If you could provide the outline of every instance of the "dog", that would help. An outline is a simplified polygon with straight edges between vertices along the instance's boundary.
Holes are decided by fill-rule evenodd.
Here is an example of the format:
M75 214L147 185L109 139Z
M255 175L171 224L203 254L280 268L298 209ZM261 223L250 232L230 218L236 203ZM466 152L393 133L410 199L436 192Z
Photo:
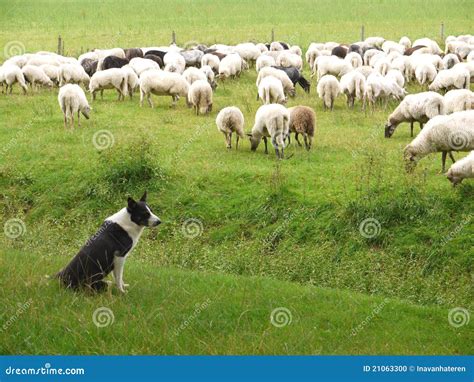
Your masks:
M136 245L145 227L156 227L162 222L151 210L146 201L147 195L146 191L138 202L129 196L127 206L106 219L96 234L90 238L66 267L55 275L66 288L77 289L85 287L97 292L106 290L108 284L103 279L112 271L116 285L123 294L127 285L123 281L123 272L126 259Z

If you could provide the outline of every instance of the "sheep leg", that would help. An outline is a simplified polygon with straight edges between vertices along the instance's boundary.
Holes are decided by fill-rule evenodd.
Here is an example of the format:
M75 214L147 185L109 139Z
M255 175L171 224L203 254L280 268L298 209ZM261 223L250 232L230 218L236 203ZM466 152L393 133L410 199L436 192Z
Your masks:
M268 154L267 139L265 136L263 138L265 146L265 154Z
M232 137L232 132L230 132L229 134L228 132L227 139L228 139L227 146L228 149L231 149Z
M238 150L239 136L237 133L236 140L236 150Z
M303 146L302 145L298 138L298 134L300 134L296 132L295 134L295 138L299 147Z
M420 130L424 129L423 128L423 124L424 123L420 122Z
M67 129L67 119L65 111L63 111L64 119L64 128Z
M152 109L153 107L154 109L154 106L151 99L151 93L149 93L147 95L147 99L148 103Z
M445 166L447 154L447 151L442 151L442 173L446 172L445 171Z
M304 140L305 146L308 152L310 149L310 145L308 136L305 132L304 136Z
M409 136L413 137L414 136L413 133L414 125L412 120L410 123L411 135Z
M101 89L100 92L101 96L101 100L103 100L103 89Z
M449 152L449 156L453 163L457 162L456 161L451 151Z

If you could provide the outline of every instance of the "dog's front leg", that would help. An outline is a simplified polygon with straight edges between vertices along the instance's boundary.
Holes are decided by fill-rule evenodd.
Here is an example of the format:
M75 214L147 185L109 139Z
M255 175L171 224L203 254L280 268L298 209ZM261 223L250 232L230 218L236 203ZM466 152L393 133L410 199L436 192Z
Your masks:
M125 285L123 281L123 271L126 257L122 256L115 256L114 259L114 266L113 273L115 281L116 284L119 290L123 293L125 293Z

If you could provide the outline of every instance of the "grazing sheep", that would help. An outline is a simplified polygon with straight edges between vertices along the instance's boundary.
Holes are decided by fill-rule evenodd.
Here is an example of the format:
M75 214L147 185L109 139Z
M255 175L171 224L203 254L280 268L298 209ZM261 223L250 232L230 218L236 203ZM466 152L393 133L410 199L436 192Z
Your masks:
M233 47L233 51L239 54L241 58L249 62L255 62L257 58L261 55L261 51L260 50L255 44L251 43L242 43Z
M67 83L81 84L85 87L89 86L90 78L84 69L81 65L73 64L62 64L59 69L59 85L62 86Z
M220 131L224 134L227 148L231 150L232 140L232 133L236 132L236 149L238 149L239 138L244 138L244 117L240 109L234 106L223 108L219 113L216 118L216 123L218 131Z
M288 51L284 51L277 57L276 61L276 65L278 66L285 67L294 67L298 69L298 70L302 70L303 66L303 62L301 56L295 54Z
M219 66L219 78L224 79L229 77L233 78L240 77L240 74L244 66L244 61L238 54L234 53L226 56L220 61Z
M284 49L284 48L281 43L277 42L271 42L269 50L272 51L283 51Z
M415 77L420 85L425 85L425 84L433 82L437 74L436 68L435 67L432 63L428 62L424 62L416 66L415 73Z
M344 59L347 54L348 50L349 49L345 46L340 45L338 46L333 48L331 52L331 55L336 56L342 59Z
M196 111L196 115L203 114L209 114L212 110L212 89L210 85L207 81L207 79L202 80L197 80L193 82L189 88L188 97L188 104L192 105Z
M356 68L355 71L357 71L364 75L365 78L367 79L369 75L373 73L374 71L374 70L371 66L367 65L363 65L363 66Z
M200 50L196 49L192 49L188 50L184 50L179 52L180 55L184 57L186 67L190 66L199 67L201 66L201 60L204 54L204 52Z
M437 42L428 38L423 38L416 40L412 43L414 47L419 46L424 46L428 48L429 48L431 54L435 54L438 55L442 53L442 51L439 46Z
M296 106L288 109L290 115L289 130L288 139L288 143L291 143L290 135L292 132L295 133L295 138L297 142L300 147L302 146L298 138L299 134L303 135L305 146L308 151L311 149L313 141L316 124L316 115L313 109L309 107L305 106Z
M155 62L149 59L141 58L138 57L131 59L129 65L135 72L140 77L142 73L146 71L151 69L158 70L160 69L159 65Z
M53 83L41 68L37 66L27 64L21 69L26 80L26 81L32 85L32 87L38 84L50 87L53 87Z
M5 91L7 95L9 87L10 89L9 94L12 94L13 84L18 83L22 88L25 95L28 89L22 70L18 66L9 64L7 65L4 64L1 68L2 75L3 81L6 85L6 89Z
M336 77L332 75L324 75L319 79L317 86L317 90L319 98L323 99L323 103L324 109L328 109L333 110L334 102L340 92L340 86L338 81Z
M302 49L297 45L292 45L289 49L290 52L296 54L301 57L302 55Z
M460 62L460 59L458 55L451 53L447 54L442 58L442 60L444 65L444 69L451 69L452 67Z
M186 62L184 57L179 53L170 51L165 54L163 60L165 67L173 67L175 72L180 74L184 72L186 66Z
M137 57L143 58L144 54L141 48L130 48L128 49L124 49L125 57L128 61L129 61L134 58Z
M455 151L469 151L474 150L474 110L456 112L449 115L440 115L430 119L424 128L412 142L404 148L404 156L407 171L413 170L419 160L430 153L438 152L442 152L442 172L445 172L446 154Z
M373 37L369 37L365 39L364 43L368 46L372 47L373 48L381 49L382 45L385 41L386 40L382 37L374 36Z
M217 83L215 80L215 74L211 67L207 65L203 65L205 66L201 66L200 71L203 72L207 79L207 80L211 86L211 87L214 91L217 87Z
M67 128L67 124L70 119L71 123L71 128L74 128L74 114L77 113L78 121L78 127L80 127L80 114L82 113L86 119L89 119L89 114L91 109L89 105L86 97L83 90L79 85L73 84L66 84L60 88L58 96L58 100L59 104L64 116L64 127Z
M98 60L88 59L90 58L84 58L81 62L81 66L82 66L89 77L91 77L97 70Z
M199 69L191 66L186 69L182 74L182 75L189 84L190 85L192 85L195 81L200 80L208 81L207 80L207 78L205 74Z
M280 80L272 76L268 76L263 78L258 87L258 93L259 97L264 104L268 104L275 103L285 104L287 101L284 94L283 86Z
M152 54L147 53L143 58L146 59L153 61L157 64L159 68L163 67L164 66L163 61L159 56Z
M30 57L27 62L27 65L38 66L40 66L46 64L57 66L61 66L61 63L56 57L48 55L35 54Z
M436 76L434 80L429 87L429 90L437 91L440 90L449 90L453 88L463 89L468 89L470 81L470 74L468 69L461 67L456 66L451 69L441 70Z
M271 76L275 77L280 80L283 86L284 91L285 95L288 95L292 97L295 96L295 89L293 83L289 77L284 71L271 67L263 67L258 73L256 84L258 88L260 83L266 76Z
M43 71L54 84L58 85L60 80L60 68L56 66L48 64L45 64L40 66L40 67Z
M447 92L444 96L445 113L450 114L454 112L474 109L474 92L467 89L455 89Z
M413 137L413 124L415 121L420 123L420 129L423 129L423 124L435 116L445 114L445 104L442 96L435 92L423 92L421 93L407 95L403 100L388 118L388 122L385 126L385 137L390 138L399 124L403 122L410 122L411 132L411 137Z
M474 61L469 61L471 62L462 62L455 65L452 69L467 69L470 75L470 82L473 83L474 83Z
M404 36L399 40L399 44L403 46L404 46L405 50L411 48L412 44L410 39L406 36Z
M334 76L341 76L353 70L353 68L351 64L340 58L333 56L319 56L315 62L315 66L317 65L317 76L318 82L321 77L327 74L331 74ZM314 67L311 76L312 78L316 72Z
M264 67L269 67L276 66L276 62L274 58L270 56L266 55L261 55L257 58L256 63L256 69L257 73Z
M121 68L124 73L125 71L127 82L127 90L130 97L130 99L132 99L135 89L138 88L139 84L139 79L137 75L130 65L126 65Z
M455 186L461 183L464 179L469 178L474 178L474 151L471 151L468 155L457 162L451 165L446 175L450 182Z
M210 66L215 73L218 73L220 60L216 55L207 53L202 56L201 61L201 67L206 65Z
M368 102L371 104L373 109L375 108L375 102L379 99L384 99L386 108L389 98L393 98L397 100L401 100L407 93L404 89L400 87L394 79L381 76L379 73L375 72L369 76L366 81L366 92L365 96Z
M3 66L10 65L14 65L20 68L20 69L27 64L29 57L28 59L28 55L24 54L25 55L20 55L11 57L4 62L3 65Z
M376 61L374 65L373 66L375 71L379 72L382 76L385 76L390 69L391 71L391 64L388 58L384 57Z
M363 74L357 71L351 71L341 77L340 84L341 92L345 94L347 98L347 105L352 108L356 99L360 101L364 101L365 89L365 85L366 79Z
M403 54L406 48L405 47L405 46L395 42L387 40L382 45L382 50L386 53L388 54L394 51L399 53L402 54Z
M102 62L102 66L101 70L105 70L113 68L120 68L129 63L129 59L113 56L108 56L104 58Z
M91 77L89 85L89 90L92 95L93 100L95 100L96 92L100 90L101 92L101 98L103 98L103 89L116 89L118 93L118 100L123 100L127 94L128 90L127 73L121 69L117 68L113 68L97 72Z
M362 58L359 53L355 52L350 52L345 56L344 60L348 62L352 65L353 68L357 68L363 66L363 62Z
M257 43L256 46L260 51L262 53L267 52L269 50L265 44L261 43Z
M385 76L387 78L391 79L397 83L399 87L403 88L405 85L405 79L403 75L400 71L395 69L390 69Z
M315 43L312 43L308 49L305 55L306 62L307 62L310 68L313 68L316 58L320 56L321 54L320 49L313 45Z
M140 100L140 106L143 106L143 99L146 97L151 108L154 108L151 98L151 93L160 96L171 96L173 101L171 107L175 107L180 96L187 97L189 88L189 84L180 74L154 70L148 70L143 73L140 78L140 91L141 95Z
M262 138L263 138L265 145L265 153L268 154L267 141L267 137L271 137L271 142L275 150L276 155L278 159L283 159L284 157L285 140L289 133L289 127L290 113L285 107L279 104L262 105L257 111L255 117L255 122L250 135L251 150L255 152L257 148Z

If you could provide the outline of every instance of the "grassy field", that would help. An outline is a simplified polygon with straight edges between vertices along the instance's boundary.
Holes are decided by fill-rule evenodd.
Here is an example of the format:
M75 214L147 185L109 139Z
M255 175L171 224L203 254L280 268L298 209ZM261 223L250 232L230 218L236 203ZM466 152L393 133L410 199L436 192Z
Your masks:
M302 104L315 108L318 122L314 148L310 153L292 144L287 151L292 158L278 163L273 155L250 152L248 141L238 150L226 150L223 136L216 130L214 119L220 108L234 104L243 111L248 132L259 104L255 99L255 72L252 68L239 79L218 84L211 116L197 117L180 101L176 109L170 109L170 98L155 98L155 109L138 106L138 98L119 103L111 90L93 104L92 118L73 132L63 130L56 89L0 97L0 209L2 225L14 217L23 221L22 235L14 239L0 234L0 301L5 308L0 314L0 353L115 354L469 354L474 336L471 324L455 328L449 324L448 313L456 307L472 311L473 282L474 184L467 182L455 190L441 173L440 155L424 158L413 174L405 174L401 152L410 139L408 125L401 125L390 140L383 138L383 124L396 103L372 113L346 109L344 98L339 98L333 113L324 112L314 88L309 96L300 89L287 106ZM470 1L350 2L343 1L229 2L59 2L0 2L0 48L19 41L28 51L55 49L59 33L64 38L66 53L75 55L89 47L167 45L174 29L179 45L190 41L234 43L249 40L267 41L274 26L277 38L306 47L310 41L352 41L360 38L360 25L364 23L366 34L398 39L402 35L439 38L439 22L444 21L447 34L472 33L474 6ZM147 231L127 263L124 279L132 285L128 295L83 296L63 291L44 277L58 271L108 216L124 206L128 194L139 197L145 188L149 194L149 203L163 222L159 229ZM96 328L91 316L98 307L112 308L116 321L107 328ZM281 306L291 311L292 323L281 328L271 325L271 311ZM376 219L375 235L359 228L366 219ZM109 144L99 151L101 130ZM419 86L409 86L409 92L420 92ZM207 305L196 314L196 306Z

